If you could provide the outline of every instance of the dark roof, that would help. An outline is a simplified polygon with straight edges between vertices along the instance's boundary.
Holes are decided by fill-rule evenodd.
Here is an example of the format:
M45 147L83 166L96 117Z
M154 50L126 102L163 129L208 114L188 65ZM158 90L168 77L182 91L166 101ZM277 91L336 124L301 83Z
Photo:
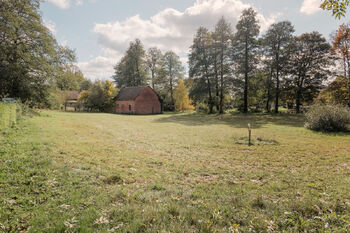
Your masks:
M123 88L119 91L118 95L113 99L115 100L135 100L138 95L146 88L149 86L137 86L135 87L129 87Z
M80 92L78 91L66 91L67 100L78 100L78 99Z

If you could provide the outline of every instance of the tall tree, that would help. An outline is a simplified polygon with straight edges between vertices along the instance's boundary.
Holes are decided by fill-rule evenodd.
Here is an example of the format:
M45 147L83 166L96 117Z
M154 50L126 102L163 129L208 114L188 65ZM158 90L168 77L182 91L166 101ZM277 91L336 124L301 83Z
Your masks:
M224 111L224 97L226 86L227 80L231 76L230 68L231 64L230 49L231 45L232 33L231 25L222 17L216 25L215 27L215 31L213 35L214 43L215 55L217 59L214 60L216 66L216 70L220 78L219 83L219 88L220 94L219 99L219 112L221 115Z
M257 36L259 35L259 31L260 27L256 18L257 13L251 8L243 10L243 11L239 21L236 26L237 31L235 35L234 42L234 51L236 60L238 64L240 74L241 72L244 76L244 101L243 112L246 113L248 112L248 98L249 80L249 76L250 72L254 69L256 62L256 57L258 53L257 46Z
M56 68L61 62L57 43L53 36L43 24L41 16L39 12L40 4L40 0L2 0L0 3L0 96L7 96L20 98L24 101L29 100L34 104L44 102L49 95L48 92L51 81L55 78Z
M170 93L170 104L172 111L174 108L174 103L175 105L174 97L174 93L173 95L175 84L176 84L178 79L182 77L183 75L184 68L180 60L180 57L172 51L168 51L164 54L163 59L163 63L165 75L166 79L168 83L168 90Z
M296 112L300 114L300 107L303 101L312 101L317 95L322 85L322 83L330 73L329 69L333 62L332 56L330 52L331 47L324 37L319 32L313 32L311 33L305 33L295 38L292 45L293 49L288 69L289 69L291 76L290 75L289 85L292 89L295 95L296 108Z
M207 88L208 102L209 109L209 113L213 113L214 102L212 90L213 86L212 81L212 76L211 69L212 65L211 46L211 41L212 43L210 32L205 27L200 27L197 31L196 35L194 39L193 44L190 49L191 49L189 56L189 74L190 78L194 79L196 83L205 83Z
M346 24L341 24L337 31L336 32L333 36L332 40L333 50L335 50L342 57L344 70L344 78L348 81L347 85L348 95L348 99L350 100L350 24L344 25ZM350 105L350 101L348 103L349 107Z
M148 70L146 62L146 54L142 44L140 40L138 38L133 42L131 42L129 47L124 56L118 64L114 67L115 71L115 75L113 77L119 88L124 87L131 86L135 86L146 85L148 81Z
M161 67L162 55L161 51L157 48L155 47L153 47L149 49L146 56L146 61L151 74L151 80L152 88L155 89L155 85L157 78L157 74L159 74L160 68Z
M284 21L276 24L272 24L268 30L264 37L264 44L266 48L266 52L264 55L270 57L271 65L274 66L270 69L275 71L275 76L276 82L275 101L275 113L278 113L279 107L280 83L280 74L283 68L288 60L289 54L289 45L293 38L294 27L292 25L289 21Z

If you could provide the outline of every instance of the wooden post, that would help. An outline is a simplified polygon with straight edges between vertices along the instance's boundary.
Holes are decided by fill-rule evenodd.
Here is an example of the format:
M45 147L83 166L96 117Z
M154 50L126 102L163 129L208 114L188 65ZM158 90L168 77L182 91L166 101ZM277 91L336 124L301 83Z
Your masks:
M251 146L251 126L248 122L248 146Z

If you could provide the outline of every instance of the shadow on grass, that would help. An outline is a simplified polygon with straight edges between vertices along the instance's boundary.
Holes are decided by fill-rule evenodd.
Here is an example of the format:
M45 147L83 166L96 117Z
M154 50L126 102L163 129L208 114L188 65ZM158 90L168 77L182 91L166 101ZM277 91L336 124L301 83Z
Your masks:
M164 117L155 120L155 122L162 123L175 123L190 126L212 125L219 124L225 124L237 128L247 128L248 122L252 128L260 128L267 124L281 125L295 127L304 127L304 123L305 119L303 115L287 114L243 114L239 113L219 115L211 115L199 113L192 113L170 114L166 113Z

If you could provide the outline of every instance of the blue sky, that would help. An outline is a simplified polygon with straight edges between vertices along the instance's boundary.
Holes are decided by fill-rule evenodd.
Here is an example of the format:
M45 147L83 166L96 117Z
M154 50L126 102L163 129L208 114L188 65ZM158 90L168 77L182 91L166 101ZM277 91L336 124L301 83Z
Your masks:
M191 44L195 30L200 26L205 26L211 29L222 15L230 22L234 28L242 10L251 6L257 11L262 33L267 29L270 24L283 20L290 20L295 27L296 35L306 32L319 31L328 39L331 32L335 31L341 23L348 23L350 19L348 15L340 20L334 19L329 13L318 9L321 0L195 0L87 0L47 0L40 6L44 22L61 44L66 45L75 50L78 58L77 64L87 78L94 79L107 79L113 74L113 67L119 60L128 46L129 42L139 37L146 48L156 46L164 51L171 49L178 53L185 64L186 62L188 49Z

